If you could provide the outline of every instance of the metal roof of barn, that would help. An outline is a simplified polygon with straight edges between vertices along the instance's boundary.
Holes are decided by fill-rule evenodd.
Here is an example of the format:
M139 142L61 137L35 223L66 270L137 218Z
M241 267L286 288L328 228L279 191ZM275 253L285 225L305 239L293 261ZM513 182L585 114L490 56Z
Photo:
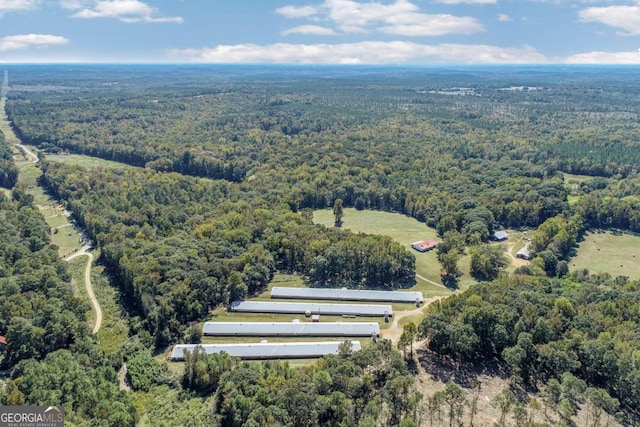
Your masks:
M174 346L171 355L171 360L185 360L185 351L193 352L196 346L199 346L202 350L208 354L219 353L224 352L232 356L244 359L277 359L300 358L315 358L330 354L338 354L340 346L344 341L330 341L326 342L304 342L270 343L265 342L257 343L199 344L179 344ZM359 341L351 341L352 351L358 351L362 348Z
M324 336L347 337L380 335L380 328L378 322L301 322L206 322L203 326L203 334L211 336L316 336L314 337Z
M505 231L496 231L493 235L494 238L498 240L503 240L508 238L509 236L509 234Z
M325 315L384 316L393 316L393 310L390 305L352 304L312 303L300 302L242 301L236 301L231 304L230 310L238 312L271 313L301 314L306 315L316 314Z
M357 290L342 288L302 288L280 287L273 287L271 291L271 298L310 299L335 300L344 301L369 301L410 303L423 302L423 296L422 292L406 291Z

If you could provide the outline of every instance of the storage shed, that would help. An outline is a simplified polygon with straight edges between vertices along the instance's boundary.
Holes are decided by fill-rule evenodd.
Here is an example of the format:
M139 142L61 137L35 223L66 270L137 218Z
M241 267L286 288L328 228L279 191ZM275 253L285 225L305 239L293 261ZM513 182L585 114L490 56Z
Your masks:
M516 257L526 260L530 260L533 258L533 254L529 251L530 246L530 242L528 242L516 253Z
M232 356L244 359L284 359L307 358L316 358L331 354L338 354L343 341L328 341L326 342L305 342L271 343L267 342L255 343L211 344L178 344L173 347L170 357L172 361L180 361L185 359L185 352L193 352L195 347L199 347L208 354L211 354L224 352ZM352 351L359 351L361 347L360 341L351 341L351 347Z
M493 233L492 238L497 241L503 241L508 239L509 238L509 234L505 231L495 231L497 232Z
M434 240L424 240L422 241L418 241L411 244L412 248L420 252L426 252L432 250L436 248L438 244L438 242Z

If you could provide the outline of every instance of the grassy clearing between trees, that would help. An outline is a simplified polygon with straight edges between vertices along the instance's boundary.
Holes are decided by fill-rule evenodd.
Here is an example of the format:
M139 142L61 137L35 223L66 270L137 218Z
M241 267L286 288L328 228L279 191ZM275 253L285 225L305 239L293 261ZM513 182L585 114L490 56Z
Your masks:
M94 292L99 303L103 314L103 319L101 327L97 334L98 346L108 354L117 352L127 340L129 333L129 329L124 312L118 301L118 290L109 283L109 280L104 272L104 266L97 264L93 264L91 272L91 279ZM94 253L95 259L99 258L99 253ZM86 261L85 257L81 257Z
M81 166L87 168L93 168L100 167L112 169L125 169L136 167L122 163L84 155L70 154L47 154L46 157L48 161L59 163L63 163Z
M588 269L590 273L609 273L614 277L622 275L634 280L640 279L640 236L614 231L591 231L585 235L583 241L579 243L576 256L570 262L570 271L582 269Z
M87 260L86 256L81 257L69 261L69 270L73 279L73 291L74 295L79 297L88 302L89 298L87 294L84 278L84 273ZM92 326L95 321L95 313L92 309L87 312L87 323Z
M440 240L435 229L429 227L415 219L402 214L367 210L358 211L352 208L345 208L342 228L357 233L361 232L369 234L386 235L403 245L416 256L416 273L430 280L441 284L440 275L440 265L437 260L435 251L421 253L411 249L411 243L421 240ZM451 294L447 290L418 279L418 283L410 290L418 290L423 292L425 298ZM459 285L461 289L465 289L475 282L469 275L470 256L466 255L460 259L459 266L463 273ZM334 216L331 209L314 211L314 222L329 227L334 227Z

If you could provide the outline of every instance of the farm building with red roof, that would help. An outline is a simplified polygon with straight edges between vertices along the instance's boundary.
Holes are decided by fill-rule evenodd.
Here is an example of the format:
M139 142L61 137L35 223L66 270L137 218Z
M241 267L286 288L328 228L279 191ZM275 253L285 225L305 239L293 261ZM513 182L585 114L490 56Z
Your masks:
M412 243L412 248L420 252L426 252L436 248L438 244L438 242L433 240L429 240L425 241L420 241Z

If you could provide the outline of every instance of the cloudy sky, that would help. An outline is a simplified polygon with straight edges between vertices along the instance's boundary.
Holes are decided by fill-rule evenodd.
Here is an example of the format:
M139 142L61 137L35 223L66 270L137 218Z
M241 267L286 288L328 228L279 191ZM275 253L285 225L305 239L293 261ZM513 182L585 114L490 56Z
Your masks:
M263 0L0 0L0 63L21 62L119 62L138 63L191 62L214 63L424 64L560 63L625 63L640 64L640 0Z

